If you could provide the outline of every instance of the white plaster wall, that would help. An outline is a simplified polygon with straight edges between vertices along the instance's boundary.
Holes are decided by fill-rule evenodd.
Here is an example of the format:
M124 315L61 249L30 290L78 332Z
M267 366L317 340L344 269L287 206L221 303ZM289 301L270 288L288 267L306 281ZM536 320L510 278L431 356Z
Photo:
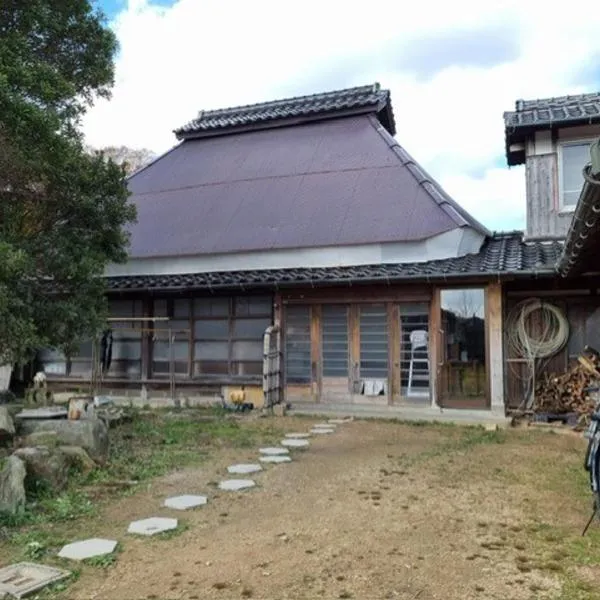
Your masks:
M358 246L324 247L262 251L174 257L132 258L126 263L118 265L109 265L106 270L106 276L161 275L227 271L298 268L301 267L330 267L419 262L455 257L478 252L484 240L484 236L470 227L462 227L421 241L371 244Z

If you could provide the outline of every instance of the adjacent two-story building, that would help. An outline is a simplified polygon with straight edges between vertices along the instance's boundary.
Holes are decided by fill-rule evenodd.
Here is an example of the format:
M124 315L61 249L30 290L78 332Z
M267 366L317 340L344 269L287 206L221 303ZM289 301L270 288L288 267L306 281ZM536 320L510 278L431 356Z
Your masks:
M177 396L214 400L244 386L249 402L262 403L264 333L271 325L281 354L279 377L282 398L296 406L368 407L400 412L410 406L429 411L466 409L504 414L506 406L518 405L523 394L518 361L506 353L503 325L507 312L519 298L542 295L560 303L573 325L568 347L552 364L560 367L595 335L593 323L600 320L592 279L558 279L555 268L582 182L580 171L588 143L598 131L594 121L600 118L600 95L518 103L515 112L505 114L508 165L527 164L527 232L492 233L474 219L430 177L397 140L390 93L376 85L202 113L175 132L180 144L131 177L129 183L139 220L132 226L129 262L108 268L107 285L113 321L112 363L104 376L104 387L112 393L157 397ZM39 357L54 386L71 390L84 385L91 375L91 344L83 344L79 356L67 357L47 350Z

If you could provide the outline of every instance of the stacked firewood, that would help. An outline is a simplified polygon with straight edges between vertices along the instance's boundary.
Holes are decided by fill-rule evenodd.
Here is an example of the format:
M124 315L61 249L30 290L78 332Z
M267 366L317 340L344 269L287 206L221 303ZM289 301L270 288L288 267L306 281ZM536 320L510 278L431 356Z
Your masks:
M536 382L534 409L536 413L548 413L561 414L568 413L589 414L593 411L596 402L595 395L587 392L586 388L599 385L600 365L600 354L589 347L584 353L564 374L546 374Z

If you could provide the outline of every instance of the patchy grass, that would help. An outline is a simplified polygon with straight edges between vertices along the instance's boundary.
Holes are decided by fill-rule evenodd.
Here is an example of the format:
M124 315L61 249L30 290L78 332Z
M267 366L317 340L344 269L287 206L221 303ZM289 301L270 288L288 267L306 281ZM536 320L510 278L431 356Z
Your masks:
M213 453L221 448L246 448L263 443L270 443L281 437L281 432L266 420L236 419L207 410L187 409L179 411L132 411L132 420L110 431L110 456L106 466L100 467L86 475L74 474L67 489L57 495L42 489L31 491L26 509L15 515L0 514L0 532L7 542L0 542L0 554L31 561L52 560L61 546L77 537L81 537L79 521L97 522L102 504L117 496L137 492L139 483L182 468L201 464ZM102 557L89 565L105 568L113 564L117 557L113 554ZM181 521L179 527L158 537L168 539L181 534L189 526ZM51 593L57 594L63 583Z

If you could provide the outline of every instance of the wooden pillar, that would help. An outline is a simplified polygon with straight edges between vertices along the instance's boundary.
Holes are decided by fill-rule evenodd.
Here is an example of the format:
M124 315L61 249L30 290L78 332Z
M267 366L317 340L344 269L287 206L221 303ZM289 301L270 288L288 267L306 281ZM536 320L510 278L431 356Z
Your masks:
M401 337L400 310L398 304L394 303L387 303L388 323L388 328L389 332L388 339L388 404L392 404L400 401L401 393L401 380L400 365Z
M490 403L492 410L504 411L504 369L503 348L502 299L502 288L500 283L493 283L488 285L486 293L485 311L486 353L486 368L488 375Z
M349 341L350 345L349 350L350 366L349 364L350 395L357 393L356 384L360 377L360 307L356 304L351 304L349 308Z
M151 378L152 348L151 340L152 334L149 329L153 326L152 321L142 321L141 346L141 378L143 382ZM145 296L142 301L142 309L144 317L153 317L153 299L149 296Z
M321 305L311 305L311 325L310 329L311 333L311 394L314 402L321 402L322 385L321 330Z
M434 288L430 305L429 326L430 331L429 336L430 386L431 406L435 407L439 406L438 398L440 393L439 384L439 376L442 353L443 349L441 345L442 328L441 317L441 307L440 292L439 288Z

